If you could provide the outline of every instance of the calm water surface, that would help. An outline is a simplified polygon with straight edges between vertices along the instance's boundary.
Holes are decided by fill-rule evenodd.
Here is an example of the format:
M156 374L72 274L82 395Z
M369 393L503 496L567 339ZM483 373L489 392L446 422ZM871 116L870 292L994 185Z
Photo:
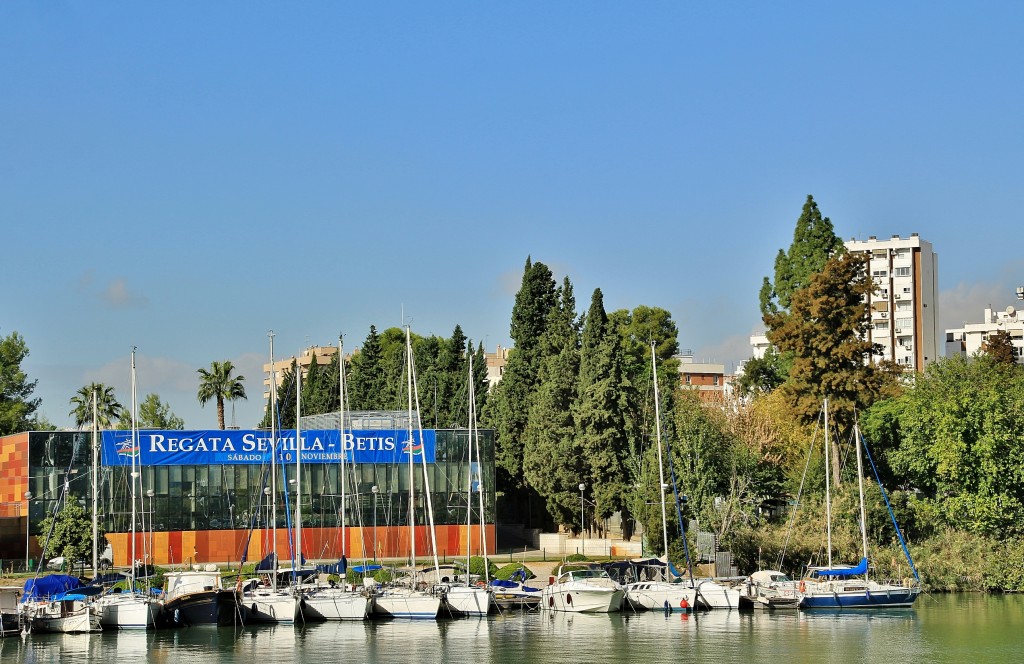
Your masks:
M201 628L143 633L104 633L89 635L33 635L0 639L0 662L69 662L91 660L109 662L190 662L197 664L238 661L265 664L282 661L315 662L499 663L635 662L879 662L887 664L910 662L951 662L972 664L1024 661L1024 596L939 595L921 597L913 610L832 613L816 612L757 613L711 612L696 616L648 614L574 615L558 613L517 614L480 619L317 624L305 627Z

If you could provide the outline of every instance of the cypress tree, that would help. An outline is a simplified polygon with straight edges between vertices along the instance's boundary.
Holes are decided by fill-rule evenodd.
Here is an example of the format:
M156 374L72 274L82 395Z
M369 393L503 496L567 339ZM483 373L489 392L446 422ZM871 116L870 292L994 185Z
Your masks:
M349 385L349 392L352 410L375 410L383 407L382 396L384 385L380 342L380 338L374 325L370 325L370 330L359 352L354 355L351 361L351 377Z
M577 405L574 416L581 451L587 469L587 484L591 487L595 505L595 516L603 519L626 507L625 498L631 486L627 469L628 446L622 396L622 359L620 339L617 332L609 327L600 289L595 289L582 333Z
M548 315L548 324L538 346L543 354L536 393L531 401L523 434L523 468L525 480L545 500L548 513L555 521L567 526L574 526L579 483L588 479L587 467L577 439L573 413L577 400L577 380L579 369L579 332L571 283L567 277L557 292L559 299Z
M525 429L529 407L538 378L539 348L547 323L547 316L557 304L556 285L549 269L542 263L534 263L528 257L524 270L522 285L515 299L510 332L515 345L510 354L502 378L489 397L482 415L483 424L495 430L496 485L500 491L520 491L525 489L523 473L523 433ZM528 511L523 503L521 511Z

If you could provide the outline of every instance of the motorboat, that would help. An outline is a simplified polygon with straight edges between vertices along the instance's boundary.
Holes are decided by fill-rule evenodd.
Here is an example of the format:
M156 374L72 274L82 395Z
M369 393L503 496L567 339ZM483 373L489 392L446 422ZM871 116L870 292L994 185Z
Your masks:
M557 569L557 573L549 579L549 585L542 589L542 606L549 610L584 613L602 613L615 612L621 609L624 591L621 585L615 582L601 566L594 563L564 563Z

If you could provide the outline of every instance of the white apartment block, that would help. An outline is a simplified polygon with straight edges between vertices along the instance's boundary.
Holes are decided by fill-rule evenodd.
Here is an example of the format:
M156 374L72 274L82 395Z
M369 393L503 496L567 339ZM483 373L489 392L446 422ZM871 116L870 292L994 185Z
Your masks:
M879 345L882 351L872 358L875 362L890 360L914 371L922 371L926 365L939 358L939 349L937 266L938 258L929 242L921 240L917 233L912 233L908 239L894 234L889 240L879 240L873 235L867 241L850 240L844 244L848 251L870 254L869 271L877 289L868 298L871 323L868 333L870 341ZM750 340L754 357L761 358L770 345L765 335L751 335Z
M1003 331L1009 334L1017 362L1024 363L1024 317L1012 306L1008 306L1005 311L994 311L990 308L984 309L984 320L980 323L965 323L963 328L946 330L946 357L958 355L971 356L980 351L985 340L996 332Z
M868 298L871 321L869 340L879 345L882 351L873 357L875 361L890 360L915 371L922 371L926 365L938 359L939 350L937 266L938 258L929 242L920 239L916 232L908 238L900 238L897 234L885 241L872 236L866 241L851 240L845 243L848 251L870 254L869 271L877 289Z

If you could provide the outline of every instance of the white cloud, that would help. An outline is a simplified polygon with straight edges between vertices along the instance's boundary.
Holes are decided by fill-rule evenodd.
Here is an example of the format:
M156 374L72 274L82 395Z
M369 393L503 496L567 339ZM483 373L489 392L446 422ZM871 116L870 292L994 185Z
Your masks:
M147 296L130 291L125 278L119 278L111 281L107 285L99 294L99 298L114 308L139 308L148 305L149 301Z
M939 292L939 326L941 331L963 327L963 323L973 323L982 322L984 310L989 307L1000 310L1011 304L1015 296L1013 290L1004 284L994 283L980 283L970 284L960 283L954 289Z

